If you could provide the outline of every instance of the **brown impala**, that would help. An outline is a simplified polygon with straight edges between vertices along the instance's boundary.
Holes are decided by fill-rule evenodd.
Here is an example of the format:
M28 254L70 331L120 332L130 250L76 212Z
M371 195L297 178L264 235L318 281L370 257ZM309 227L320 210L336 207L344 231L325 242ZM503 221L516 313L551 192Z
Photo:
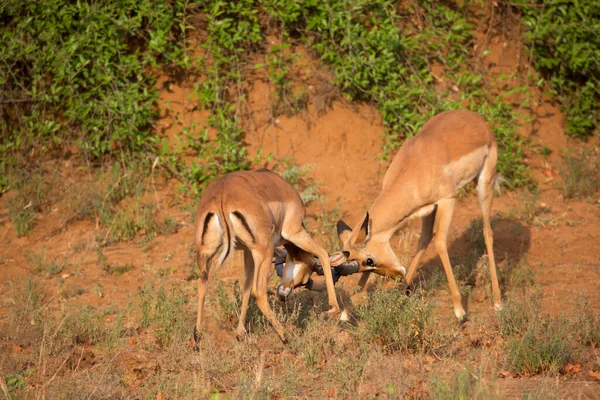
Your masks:
M407 285L411 283L422 255L435 234L434 243L443 265L450 288L456 317L462 321L465 316L460 293L453 275L447 249L447 237L458 190L472 180L477 179L477 189L483 216L484 237L488 255L494 305L496 309L501 308L501 299L493 250L493 235L490 223L490 214L493 197L498 148L493 133L478 113L456 110L442 113L429 120L415 137L406 141L395 156L384 177L382 189L363 220L352 229L342 221L338 221L338 235L343 244L343 249L349 264L353 264L361 272L365 272L359 284L364 287L370 272L397 278L405 278ZM407 220L421 216L422 229L416 253L407 271L401 265L390 244L390 239Z
M293 187L275 173L263 169L258 171L229 173L209 184L203 194L197 208L195 227L195 243L200 274L198 281L198 310L194 334L195 342L199 341L202 327L203 309L209 274L220 267L235 249L243 249L245 276L241 310L236 332L239 337L245 334L245 322L250 294L254 296L259 308L285 343L284 329L271 311L267 298L267 279L272 267L272 260L275 246L285 245L286 264L282 272L282 283L276 291L282 301L288 296L294 287L306 286L310 289L321 290L309 277L318 268L322 268L330 305L329 316L339 315L340 309L336 298L328 254L310 236L303 227L305 209L300 197ZM313 254L319 259L314 259Z

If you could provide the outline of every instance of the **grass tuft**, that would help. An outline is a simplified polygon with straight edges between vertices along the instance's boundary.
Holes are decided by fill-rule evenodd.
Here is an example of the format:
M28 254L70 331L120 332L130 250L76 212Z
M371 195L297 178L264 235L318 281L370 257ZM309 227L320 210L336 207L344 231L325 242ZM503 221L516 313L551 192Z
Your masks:
M565 198L570 199L587 197L592 195L600 189L600 159L596 156L592 155L590 151L584 149L580 154L576 154L572 149L563 157L563 163L560 169L560 174L565 184L564 190Z
M429 351L444 343L445 339L443 334L433 320L433 302L416 293L408 298L400 288L393 288L387 291L377 290L371 296L367 304L358 308L357 313L363 327L359 332L362 340L375 343L391 351L397 350L404 351L412 350L423 351Z

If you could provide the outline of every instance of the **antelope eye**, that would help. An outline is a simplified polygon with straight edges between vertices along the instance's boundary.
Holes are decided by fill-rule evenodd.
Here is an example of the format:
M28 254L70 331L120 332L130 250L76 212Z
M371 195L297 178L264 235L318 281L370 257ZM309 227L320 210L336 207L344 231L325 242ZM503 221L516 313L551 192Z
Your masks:
M366 266L367 266L371 267L375 265L375 263L373 259L371 258L367 258L365 261Z

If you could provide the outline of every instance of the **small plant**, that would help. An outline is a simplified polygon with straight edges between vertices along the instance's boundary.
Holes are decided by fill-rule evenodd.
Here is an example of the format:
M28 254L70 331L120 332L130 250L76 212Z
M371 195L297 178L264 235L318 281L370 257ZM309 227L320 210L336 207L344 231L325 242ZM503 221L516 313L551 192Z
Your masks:
M142 318L141 322L142 326L152 326L154 330L154 334L158 344L164 348L169 348L182 345L185 341L189 330L189 326L194 326L187 318L187 297L183 295L180 289L174 288L168 291L161 284L155 296L153 294L153 286L147 286L140 289L138 293L141 301L139 305L142 313Z
M431 385L431 399L435 400L454 399L458 400L477 399L485 400L490 399L501 399L502 397L498 392L497 388L493 388L486 380L484 376L484 371L480 369L472 370L469 366L467 368L457 372L449 379L434 378Z
M467 236L468 236L470 246L475 250L477 254L482 255L486 250L485 239L483 233L483 219L481 218L471 219L470 223ZM490 217L490 224L493 230L496 222L497 216L495 215Z
M7 388L9 393L5 393L7 396L10 392L10 394L15 395L15 391L17 390L21 390L25 388L25 380L23 375L21 374L6 374L5 376Z
M337 221L340 219L339 204L339 196L333 209L328 210L322 206L317 217L317 225L316 230L322 246L332 252L338 251L340 248L340 241L337 234Z
M386 291L378 290L371 295L367 304L356 311L364 327L362 334L365 340L376 343L391 351L396 350L406 351L408 350L429 351L444 341L443 334L433 320L433 305L431 301L426 301L424 297L414 294L408 298L400 288L393 288Z
M567 133L572 136L582 138L588 137L598 130L600 118L598 104L600 100L600 89L597 83L600 78L600 66L597 61L600 48L600 41L595 27L600 23L600 15L597 1L586 2L582 4L552 0L540 0L532 2L523 0L511 0L509 4L515 4L523 15L522 20L527 29L525 36L537 70L550 87L550 93L557 98L567 119Z
M526 259L523 259L514 267L510 269L510 284L511 288L516 289L526 289L534 285L535 281L535 275L529 264Z
M579 154L575 154L574 150L570 150L563 158L563 164L560 170L560 174L565 184L564 192L567 199L585 197L590 196L600 190L600 159L596 156L592 155L587 149Z
M301 166L297 165L294 159L290 158L283 159L283 169L279 174L298 191L303 202L306 205L312 202L323 199L321 195L318 195L319 185L309 178L307 178L307 175L314 166L307 164Z
M573 328L577 333L578 340L582 345L586 346L590 345L594 346L600 344L600 315L592 310L587 299L578 300L577 312L574 319Z
M56 260L47 264L46 259L46 251L44 247L40 252L36 254L35 252L28 250L25 251L25 257L29 262L32 268L35 273L40 273L44 272L47 276L51 276L58 275L64 268L66 264L59 264Z
M503 307L498 313L498 322L501 333L506 339L512 335L521 335L525 333L530 325L538 318L540 306L537 292L527 292L519 296L514 295L510 297L504 302Z
M16 232L19 237L28 235L33 228L36 215L49 205L53 196L53 186L49 178L44 179L42 175L42 171L37 171L33 173L29 173L21 172L17 173L12 171L8 173L7 179L15 193L13 197L9 198L7 202L10 217Z
M507 343L507 361L510 369L519 374L534 374L542 372L557 373L561 370L568 360L573 354L573 350L569 342L571 336L569 324L562 318L558 319L536 319L527 329L521 337L517 337L510 339Z

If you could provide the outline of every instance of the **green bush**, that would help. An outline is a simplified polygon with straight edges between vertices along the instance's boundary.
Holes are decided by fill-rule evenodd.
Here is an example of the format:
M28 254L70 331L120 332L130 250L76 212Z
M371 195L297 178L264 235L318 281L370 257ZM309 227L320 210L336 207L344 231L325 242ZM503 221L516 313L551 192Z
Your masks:
M147 0L121 0L109 2L42 0L24 2L16 0L9 0L0 7L0 89L4 111L0 115L0 151L27 151L34 147L43 151L66 148L74 140L85 153L95 157L120 150L138 150L157 142L152 125L157 117L155 104L158 94L154 76L147 72L159 66L187 66L189 59L184 53L182 40L187 2L180 0L158 2Z
M526 39L532 51L533 59L537 68L550 85L551 92L557 99L567 118L567 134L581 138L589 136L598 130L600 117L600 62L600 34L600 0L594 0L575 2L560 0L510 0L523 12L523 22L527 28Z
M571 150L563 158L563 162L560 169L560 175L563 180L565 185L564 190L565 198L569 199L574 198L591 196L600 189L600 159L585 149L579 154Z
M473 17L468 7L452 2L444 3L431 0L401 4L387 0L359 0L352 2L340 0L295 2L290 0L271 0L262 2L266 11L285 31L287 35L302 37L317 51L323 61L332 65L335 75L335 82L351 100L370 102L378 108L388 130L384 147L386 157L401 145L403 139L411 137L435 114L451 109L463 108L468 103L467 108L479 112L491 123L502 150L499 155L499 170L507 180L509 186L530 185L532 181L522 161L524 140L515 130L517 123L511 104L506 103L501 96L495 96L482 88L483 77L473 72L478 61L471 54L470 47L475 40L473 27L468 21ZM430 67L434 63L442 65L448 82L454 83L452 90L440 92ZM413 15L417 13L425 18L417 24Z
M568 360L573 354L573 350L568 339L572 336L568 322L563 319L556 319L548 320L538 319L527 329L521 337L515 337L510 339L507 343L507 361L511 370L520 374L533 374L543 372L557 373L562 369Z
M369 299L368 303L357 310L358 315L364 328L361 332L365 340L378 344L389 350L415 350L428 351L436 347L443 339L443 334L433 320L433 310L434 304L425 300L422 296L414 295L408 298L400 288L393 288L386 291L379 290L373 293Z

